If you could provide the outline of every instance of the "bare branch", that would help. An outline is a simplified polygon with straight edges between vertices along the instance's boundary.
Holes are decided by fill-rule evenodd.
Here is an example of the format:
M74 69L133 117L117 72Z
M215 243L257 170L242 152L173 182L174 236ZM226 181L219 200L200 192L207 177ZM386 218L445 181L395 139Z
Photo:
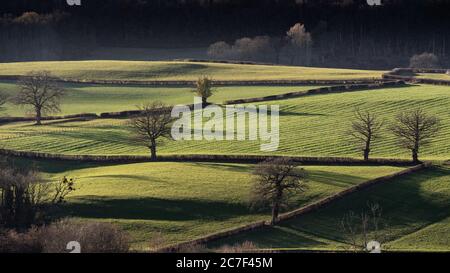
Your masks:
M35 113L37 126L41 124L41 119L43 114L47 113L60 112L60 101L64 94L64 89L58 85L51 73L47 71L38 71L36 72L31 72L18 81L19 88L20 90L17 95L13 98L13 102L18 105L31 107Z
M139 108L141 113L131 118L130 122L130 126L134 132L136 141L141 144L149 148L151 152L151 159L156 161L156 147L160 138L167 138L170 134L170 125L173 120L167 106L161 102L156 102L145 104Z

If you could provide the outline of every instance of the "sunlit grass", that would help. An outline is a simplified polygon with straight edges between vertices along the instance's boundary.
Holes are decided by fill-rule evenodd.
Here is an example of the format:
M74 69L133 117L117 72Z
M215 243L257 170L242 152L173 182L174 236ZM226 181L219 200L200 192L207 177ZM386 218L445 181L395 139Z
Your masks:
M376 78L381 78L382 71L319 68L282 66L262 65L247 65L215 63L184 62L140 61L65 61L63 62L38 62L4 63L0 63L0 75L21 75L34 70L46 70L50 71L56 75L62 77L78 79L115 80L195 80L202 75L208 75L217 80L290 80L294 79L298 80L345 79Z
M76 178L76 191L70 196L62 216L71 216L86 220L98 220L116 223L132 234L134 247L145 248L153 234L163 232L167 243L186 241L201 236L254 221L268 219L270 214L268 211L254 211L250 209L249 204L253 165L216 163L176 163L172 162L156 163L143 163L112 165L48 161L41 161L36 163L47 179L55 180L65 175ZM308 189L305 193L293 197L290 209L304 205L370 179L398 171L403 168L382 166L377 167L359 166L304 166L308 174Z

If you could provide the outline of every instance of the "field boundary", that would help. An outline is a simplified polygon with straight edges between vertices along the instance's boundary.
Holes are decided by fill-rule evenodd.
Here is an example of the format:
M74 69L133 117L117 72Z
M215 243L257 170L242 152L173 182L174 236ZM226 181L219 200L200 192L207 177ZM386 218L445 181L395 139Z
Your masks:
M270 158L289 158L301 164L314 165L343 165L366 166L377 166L381 165L398 166L410 166L414 164L410 160L398 159L376 158L367 160L345 157L311 157L289 156L250 155L217 155L187 154L185 155L164 155L158 156L158 162L204 162L227 163L245 163L252 164L260 162ZM111 163L129 163L152 162L150 156L126 155L70 155L47 153L27 151L19 151L7 149L0 149L0 155L26 158L33 159L62 160L69 161L88 162Z
M357 192L375 185L388 182L396 178L410 174L427 168L431 166L431 163L423 163L395 173L370 180L354 186L313 203L291 211L284 213L279 216L279 222L285 221L293 218L302 215L315 211L326 206L351 194ZM234 235L245 232L270 226L270 221L259 221L253 223L210 234L193 240L176 244L158 249L156 252L176 252L180 249L194 245L204 245L208 243Z
M338 85L311 89L304 91L291 92L278 95L272 95L268 96L244 99L229 100L224 102L223 105L228 105L248 103L268 101L287 99L320 94L340 93L345 92L379 89L389 87L398 87L407 85L401 80L391 80L389 81L378 81L373 83L363 84L354 84ZM82 121L82 119L91 120L89 119L106 118L126 118L135 115L139 115L141 111L137 110L123 110L125 111L107 112L103 112L99 114L93 113L85 113L57 116L47 116L40 118L44 120L76 119L73 121ZM34 121L35 117L0 117L0 124L19 122ZM193 110L194 104L186 105ZM166 111L171 111L171 107L167 107Z
M281 86L306 85L326 85L349 84L367 84L385 81L381 78L363 78L351 80L275 80L239 80L235 81L231 80L214 80L214 86ZM53 78L53 81L61 83L80 84L116 85L144 86L161 87L191 87L195 86L195 80L153 80L149 81L145 80L141 81L137 80L89 80L66 78ZM28 77L23 75L0 75L0 81L16 81Z
M423 73L442 74L446 74L448 70L446 69L425 69L403 68L396 68L386 73L382 74L382 78L386 80L403 80L409 82L426 84L441 85L450 85L450 80L429 79L425 78L417 78L407 74Z
M381 81L369 84L362 84L340 85L325 87L311 89L304 91L299 91L286 93L278 95L273 95L253 98L243 99L229 100L224 102L225 105L230 104L237 104L268 101L280 100L321 94L339 93L366 90L370 90L391 87L406 86L405 82L401 80L392 80L390 81Z

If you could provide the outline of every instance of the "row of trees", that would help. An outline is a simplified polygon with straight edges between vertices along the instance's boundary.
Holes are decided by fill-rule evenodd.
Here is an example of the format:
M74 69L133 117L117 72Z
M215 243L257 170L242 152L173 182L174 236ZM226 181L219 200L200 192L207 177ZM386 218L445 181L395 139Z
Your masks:
M247 0L243 1L231 0L189 0L144 1L132 0L86 1L79 7L69 7L64 0L45 1L37 0L4 1L0 8L0 60L63 59L86 58L100 50L104 52L111 48L123 47L142 48L162 48L205 47L215 41L234 41L239 38L266 35L273 37L285 36L286 30L296 22L304 22L315 41L311 52L311 64L317 66L364 67L371 68L388 68L404 66L410 56L419 52L430 52L440 57L445 64L449 64L450 36L448 30L450 21L447 15L450 3L440 0L415 1L411 0L384 0L382 7L372 7L367 4L367 0L317 0L313 1L285 0ZM145 60L149 56L139 56Z
M397 138L399 146L410 151L414 163L419 163L419 154L422 147L430 143L431 139L436 136L440 128L440 121L436 116L430 115L421 108L406 112L400 113L395 117L395 122L390 125L387 129ZM369 156L374 142L381 137L382 130L386 122L377 115L369 111L362 111L356 108L354 120L352 121L351 128L347 133L357 142L355 142L363 152L364 160L369 160Z
M246 37L238 39L231 45L223 41L216 42L210 45L206 53L210 58L218 60L230 60L245 61L260 62L295 65L312 65L313 39L311 33L306 30L305 26L301 23L296 23L287 31L285 36L280 37L258 36L251 38ZM409 67L414 68L440 68L441 62L436 54L426 52L419 54L414 54L409 61Z
M66 91L56 82L54 77L47 71L31 72L18 82L19 91L12 99L0 94L0 106L9 100L18 105L27 106L35 113L36 125L40 125L43 113L60 111L60 101ZM388 130L397 137L400 147L410 150L414 164L419 162L419 154L423 146L427 145L438 132L440 127L440 120L436 116L430 115L420 108L410 111L404 112L397 115L394 122L388 126ZM170 137L170 127L173 121L167 106L161 102L157 102L145 104L139 107L140 114L131 118L130 125L136 136L136 140L149 148L152 160L157 160L156 149L159 139ZM363 111L356 109L350 130L346 133L354 139L362 151L364 159L368 161L372 149L373 143L379 139L386 122L370 111ZM201 97L203 107L208 104L207 100L214 92L212 79L206 76L197 79L195 92L197 96Z
M304 25L300 23L296 23L287 31L285 36L280 37L258 36L251 38L246 37L238 39L231 45L223 41L216 42L210 45L207 51L207 55L212 59L227 60L236 60L260 62L281 63L286 63L292 65L311 65L311 53L313 42L311 34L307 32Z

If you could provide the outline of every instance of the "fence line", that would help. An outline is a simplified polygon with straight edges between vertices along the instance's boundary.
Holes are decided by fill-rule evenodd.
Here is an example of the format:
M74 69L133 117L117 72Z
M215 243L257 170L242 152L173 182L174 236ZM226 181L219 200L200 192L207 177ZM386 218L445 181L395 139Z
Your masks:
M230 163L246 163L251 164L260 162L272 158L278 158L280 157L289 158L301 164L314 165L354 165L358 166L363 165L372 165L409 166L413 165L412 161L400 159L376 158L369 159L368 161L361 159L345 157L312 157L290 156L253 155L225 155L188 154L184 155L159 155L157 162L207 162ZM69 155L48 153L27 151L19 151L7 149L0 149L0 155L20 157L32 159L62 160L69 161L99 162L102 163L124 163L151 162L150 156L128 155Z
M261 97L245 99L241 99L231 100L225 101L224 104L237 104L268 101L286 99L321 94L338 93L365 90L370 90L383 88L388 87L404 86L406 82L398 80L379 82L367 84L361 84L341 85L325 87L310 89L311 90L293 92L277 95L273 95Z
M330 85L339 84L366 84L378 82L384 80L381 78L360 78L362 79L346 80L215 80L213 85L220 86L247 86L270 85L284 85L288 86L297 85L325 85L332 84ZM59 78L54 77L53 81L62 83L79 84L94 84L117 85L147 86L160 87L168 87L172 86L177 87L190 87L195 86L196 80L146 80L142 81L136 80L103 80L85 79ZM22 78L26 78L26 75L0 75L0 80L9 81L16 81Z
M391 71L383 74L382 78L386 80L403 80L409 82L438 85L450 85L450 80L429 79L425 78L417 78L409 74L420 73L445 74L450 70L443 69L424 69L404 68L396 68Z

